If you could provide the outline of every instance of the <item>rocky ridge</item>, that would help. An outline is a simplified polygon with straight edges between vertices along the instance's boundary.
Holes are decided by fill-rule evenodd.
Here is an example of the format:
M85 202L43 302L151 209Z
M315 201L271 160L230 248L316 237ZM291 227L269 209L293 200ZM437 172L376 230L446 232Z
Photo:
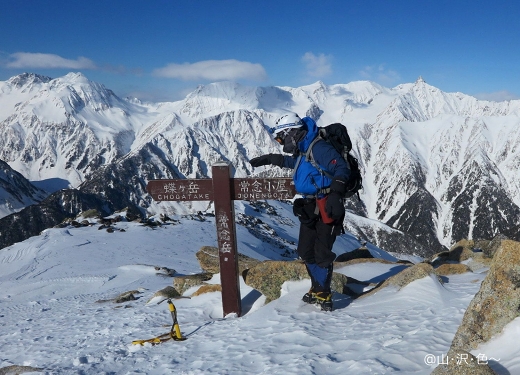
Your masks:
M138 207L143 214L184 212L191 207L173 202L154 203L144 190L148 180L162 178L193 178L210 177L211 164L224 159L234 165L236 176L255 175L281 176L290 172L276 169L253 170L248 163L249 159L260 154L281 152L266 130L280 111L291 110L314 117L320 125L340 121L347 125L364 174L364 188L361 202L347 201L350 212L344 224L362 237L391 252L402 246L404 252L424 256L446 250L460 238L489 238L512 230L520 225L520 183L515 172L520 164L520 157L516 151L520 143L519 116L520 101L496 102L481 101L461 93L445 93L422 80L390 89L369 82L329 85L320 82L299 88L267 87L252 88L230 83L216 83L200 87L181 101L169 103L146 103L118 98L112 91L76 72L54 79L27 73L1 83L0 140L1 159L32 181L58 179L86 194L95 194L117 210L127 206ZM10 242L1 239L1 247Z

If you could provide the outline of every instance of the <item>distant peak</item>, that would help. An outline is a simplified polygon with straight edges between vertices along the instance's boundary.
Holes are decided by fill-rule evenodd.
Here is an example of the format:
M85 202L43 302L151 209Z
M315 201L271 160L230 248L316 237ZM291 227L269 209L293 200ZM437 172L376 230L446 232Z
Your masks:
M129 96L125 98L126 101L131 103L138 104L143 104L143 101L139 99L136 97L131 97Z
M308 86L312 87L325 88L326 88L327 85L323 82L323 81L319 80L314 83Z
M426 83L422 76L419 76L416 81L415 83L417 84L420 83Z
M70 72L65 75L68 77L73 77L82 78L86 78L86 77L83 73L79 72Z
M88 82L89 80L83 73L79 72L70 72L64 76L63 75L63 79L71 81L84 82Z
M23 73L16 76L10 78L8 81L10 84L16 87L20 87L24 86L28 84L41 83L46 83L52 80L52 78L50 77L40 75L32 73Z

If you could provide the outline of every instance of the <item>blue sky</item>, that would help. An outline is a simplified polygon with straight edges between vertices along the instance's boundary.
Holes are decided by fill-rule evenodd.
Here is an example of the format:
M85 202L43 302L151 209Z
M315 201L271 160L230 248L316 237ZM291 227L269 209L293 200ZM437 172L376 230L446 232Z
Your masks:
M80 71L93 81L100 82L120 96L135 96L144 100L169 101L180 99L200 84L228 80L256 86L303 86L320 80L328 84L346 83L358 80L370 80L387 87L415 81L420 75L430 84L448 92L457 91L487 99L502 100L520 98L520 2L509 0L480 1L476 0L384 0L344 1L270 0L257 1L203 0L88 0L0 0L0 81L23 72L32 72L56 78L70 72Z

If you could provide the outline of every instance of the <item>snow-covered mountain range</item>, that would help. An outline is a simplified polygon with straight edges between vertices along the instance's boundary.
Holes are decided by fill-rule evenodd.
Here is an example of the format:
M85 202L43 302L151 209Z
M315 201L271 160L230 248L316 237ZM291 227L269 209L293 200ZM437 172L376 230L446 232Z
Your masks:
M416 82L388 88L366 81L326 86L321 82L297 88L281 87L249 87L229 82L223 82L200 86L183 100L175 102L145 103L130 98L122 99L101 84L91 81L81 73L70 73L57 79L26 73L0 83L0 159L37 186L51 193L60 188L78 188L82 193L107 198L115 206L133 204L150 213L186 211L188 207L172 202L153 202L144 189L148 180L162 178L198 178L211 176L211 164L222 159L231 162L236 169L235 176L268 175L289 175L290 171L264 167L253 170L247 160L265 153L281 153L280 149L266 130L281 112L290 111L313 117L322 126L339 121L348 127L364 176L361 203L352 198L347 204L350 211L345 221L346 228L353 233L391 251L400 247L419 254L436 252L463 238L491 238L520 224L520 176L517 172L520 162L520 101L492 102L479 100L461 93L445 93L419 78ZM9 208L10 199L2 199L0 205L4 213L17 211L19 207ZM194 204L195 209L206 210L207 203Z

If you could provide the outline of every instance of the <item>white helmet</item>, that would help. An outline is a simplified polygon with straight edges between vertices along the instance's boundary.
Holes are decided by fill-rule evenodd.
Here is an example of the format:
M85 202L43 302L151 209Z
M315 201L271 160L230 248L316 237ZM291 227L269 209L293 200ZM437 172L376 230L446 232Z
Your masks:
M292 128L298 128L304 125L300 117L295 113L288 113L279 117L275 123L275 127L271 128L271 132L276 136L280 132L284 130L288 130Z

